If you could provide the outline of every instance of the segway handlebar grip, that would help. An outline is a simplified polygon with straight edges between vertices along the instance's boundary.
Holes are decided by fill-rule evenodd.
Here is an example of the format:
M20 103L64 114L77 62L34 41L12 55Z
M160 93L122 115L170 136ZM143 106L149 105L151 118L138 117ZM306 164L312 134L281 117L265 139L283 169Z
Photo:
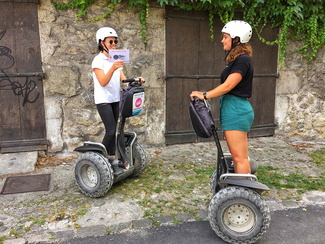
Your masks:
M140 79L138 78L129 78L131 79L122 80L123 83L129 83L136 82L140 82Z

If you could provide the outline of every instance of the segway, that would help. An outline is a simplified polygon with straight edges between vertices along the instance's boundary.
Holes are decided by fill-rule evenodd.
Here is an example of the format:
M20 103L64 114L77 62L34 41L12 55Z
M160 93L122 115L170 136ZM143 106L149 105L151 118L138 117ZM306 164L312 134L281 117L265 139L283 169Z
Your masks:
M108 154L105 146L101 143L88 141L84 142L84 145L76 148L73 150L82 153L76 161L74 172L76 182L80 190L86 195L93 198L103 197L111 188L113 184L130 176L135 177L139 176L144 170L147 164L147 157L143 148L137 139L137 136L135 132L124 132L126 118L137 115L142 111L144 102L144 90L139 79L132 78L127 80L122 81L129 84L121 91L120 112L117 140L117 156L119 160L119 169L114 169L108 159Z
M270 190L266 185L259 183L257 178L254 174L257 169L257 165L254 161L250 159L252 174L235 174L232 157L230 153L224 153L219 140L216 127L210 109L207 99L203 101L195 97L194 101L191 101L189 109L191 121L195 132L199 137L206 138L213 136L218 151L217 166L211 178L210 185L213 196L208 209L208 215L210 224L215 233L224 241L230 243L255 243L266 231L270 224L270 214L269 207L260 195L264 191Z

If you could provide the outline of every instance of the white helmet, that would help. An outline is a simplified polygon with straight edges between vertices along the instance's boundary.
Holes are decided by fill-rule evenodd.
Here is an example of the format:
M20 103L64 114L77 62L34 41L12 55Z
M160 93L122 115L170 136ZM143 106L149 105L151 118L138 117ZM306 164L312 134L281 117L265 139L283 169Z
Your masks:
M241 43L245 43L249 42L249 41L252 36L252 29L250 25L246 22L239 20L234 20L229 22L228 22L223 28L221 32L229 34L231 37L232 38L239 37Z
M118 36L116 32L113 28L107 27L103 27L99 29L96 33L96 41L98 45L101 39L102 41L107 37L114 37L118 38Z

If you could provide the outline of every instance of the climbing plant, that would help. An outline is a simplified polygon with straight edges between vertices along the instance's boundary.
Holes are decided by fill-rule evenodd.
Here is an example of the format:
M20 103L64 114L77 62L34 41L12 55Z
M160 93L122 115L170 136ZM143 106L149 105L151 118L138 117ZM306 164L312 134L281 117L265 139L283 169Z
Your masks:
M212 38L214 37L213 28L213 21L216 16L224 23L228 22L234 18L236 12L243 12L243 19L252 25L260 40L269 45L280 44L280 62L284 62L288 41L291 40L301 41L301 45L297 51L303 55L309 61L315 59L318 51L324 47L325 39L325 25L324 0L150 0L128 0L127 3L130 8L135 8L138 10L143 42L147 44L147 24L148 20L150 3L157 3L161 6L167 5L171 5L183 10L201 10L209 12L209 24ZM122 2L122 0L103 0L103 2L92 0L71 0L67 3L60 3L59 0L52 0L54 6L58 9L77 9L76 20L85 19L88 21L96 21L107 17L114 11L117 4ZM107 10L104 14L93 19L87 19L87 9L94 4L98 5ZM262 32L266 25L272 28L280 28L280 32L276 40L264 40Z

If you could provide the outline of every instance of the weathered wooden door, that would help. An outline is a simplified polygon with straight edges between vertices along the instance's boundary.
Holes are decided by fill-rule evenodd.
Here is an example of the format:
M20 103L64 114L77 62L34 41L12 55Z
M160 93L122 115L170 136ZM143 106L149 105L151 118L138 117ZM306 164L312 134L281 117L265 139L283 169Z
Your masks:
M40 41L38 23L37 0L16 1L0 0L0 7L1 11L0 20L0 120L0 147L1 153L10 152L41 150L45 150L47 147L44 106L43 85L43 74L41 66Z
M214 19L214 29L215 37L213 41L210 37L209 22L208 13L196 11L191 12L176 10L170 7L166 7L166 41L167 65L166 69L167 91L166 114L166 144L194 142L202 139L198 138L194 132L189 118L188 109L190 100L189 96L192 90L206 91L216 87L220 82L220 75L225 66L225 52L222 47L221 40L221 30L224 25L220 20ZM254 50L254 64L255 76L254 81L253 96L250 100L255 110L255 120L249 136L266 136L274 134L275 81L277 68L277 47L268 46L260 42L257 37L253 35L251 42ZM214 118L218 127L220 126L219 121L219 99L211 99L211 105ZM276 38L277 30L267 30L262 34L268 38Z

